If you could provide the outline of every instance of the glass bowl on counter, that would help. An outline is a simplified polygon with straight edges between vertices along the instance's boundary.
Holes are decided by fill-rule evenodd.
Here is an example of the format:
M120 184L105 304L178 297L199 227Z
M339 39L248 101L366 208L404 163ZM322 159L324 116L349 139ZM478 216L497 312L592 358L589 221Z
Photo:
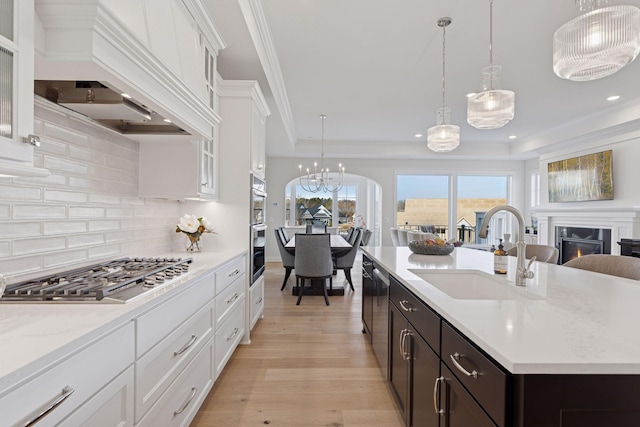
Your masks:
M408 245L411 251L416 254L423 255L447 255L452 253L455 247L453 244L447 243L443 245L432 244L428 244L427 241L421 241L413 240L408 243Z

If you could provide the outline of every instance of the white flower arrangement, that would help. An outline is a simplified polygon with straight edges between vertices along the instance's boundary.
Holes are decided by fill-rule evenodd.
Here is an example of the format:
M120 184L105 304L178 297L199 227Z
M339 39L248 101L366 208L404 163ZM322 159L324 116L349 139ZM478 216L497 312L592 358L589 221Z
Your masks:
M218 234L215 233L213 224L205 217L197 217L194 215L186 214L180 218L176 228L177 233L183 232L189 237L190 244L187 248L188 251L193 251L200 250L199 243L200 238L203 233L209 233Z

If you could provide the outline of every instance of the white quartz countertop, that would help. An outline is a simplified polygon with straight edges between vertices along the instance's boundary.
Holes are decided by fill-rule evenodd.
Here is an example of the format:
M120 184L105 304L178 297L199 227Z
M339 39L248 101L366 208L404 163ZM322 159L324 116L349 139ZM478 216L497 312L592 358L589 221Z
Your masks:
M169 253L153 255L158 257L193 258L189 272L128 303L120 304L102 302L74 303L24 303L0 302L0 394L7 387L36 372L47 364L77 347L79 342L88 342L143 311L153 303L196 277L221 265L247 251L235 250L233 251L205 252L192 254L180 253Z
M493 274L493 253L457 247L451 255L441 256L414 255L407 247L366 247L364 251L439 314L513 374L640 374L640 307L640 282L546 263L534 262L532 266L536 278L527 280L527 287L515 287L516 258L510 257L509 272L506 276ZM509 293L517 293L519 297L512 299L465 299L453 297L419 277L409 270L447 271L452 274L478 270L509 286Z

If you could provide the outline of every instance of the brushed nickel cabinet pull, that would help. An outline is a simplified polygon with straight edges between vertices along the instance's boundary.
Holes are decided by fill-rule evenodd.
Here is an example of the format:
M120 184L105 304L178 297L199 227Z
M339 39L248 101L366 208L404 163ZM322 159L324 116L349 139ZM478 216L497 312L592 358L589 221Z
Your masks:
M197 338L197 336L195 335L191 335L191 337L188 343L179 350L178 351L174 351L174 357L183 353L188 349L196 342Z
M24 427L32 426L39 421L48 414L55 409L67 399L75 390L69 386L65 386L62 390L61 395L53 399L40 413L30 420L25 423Z
M232 339L236 336L239 331L239 328L235 327L233 332L228 338L227 336L227 341L231 340Z
M433 402L435 413L441 416L444 415L444 410L439 408L438 405L437 400L437 396L439 389L439 383L445 380L445 378L441 376L441 377L436 378L434 387L433 398Z
M472 378L477 379L478 375L478 371L474 370L470 372L463 367L458 361L459 360L461 356L461 355L457 352L452 355L450 355L450 358L457 369L467 376L474 377Z
M417 310L406 300L400 300L399 303L402 309L408 312L413 312Z
M228 304L232 303L234 301L239 297L238 293L235 293L233 297L232 297L228 300L227 301Z
M260 297L259 300L256 301L255 305L258 305L262 303L263 299L264 298Z
M241 270L237 269L232 272L228 274L228 277L232 277L237 275L241 272L239 271Z
M174 412L174 416L177 415L181 414L188 406L195 396L197 392L197 388L192 386L191 390L191 394L188 399L182 407Z

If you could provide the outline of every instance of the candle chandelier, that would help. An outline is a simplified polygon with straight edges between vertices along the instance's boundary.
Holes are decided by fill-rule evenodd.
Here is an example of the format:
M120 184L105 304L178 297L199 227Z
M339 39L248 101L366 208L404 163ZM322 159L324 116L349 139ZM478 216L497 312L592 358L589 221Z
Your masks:
M318 163L314 161L313 171L306 167L306 173L303 173L302 165L299 165L299 183L303 190L313 193L322 192L337 192L342 189L344 182L344 176L345 168L339 163L337 172L330 172L328 167L324 168L324 125L327 115L320 115L322 123L321 155L319 169L318 168Z
M500 128L513 119L514 115L515 95L513 91L505 90L500 90L501 66L493 66L492 55L492 30L493 0L490 0L490 32L489 55L489 66L484 68L482 74L482 92L474 94L468 98L467 113L467 122L472 126L478 129L495 129Z
M458 148L460 141L460 127L450 124L450 108L445 107L445 45L446 27L451 24L452 20L448 17L444 17L437 20L437 25L443 29L442 62L442 107L437 110L437 125L432 127L427 130L427 145L430 150L437 152L448 152Z
M555 32L553 40L553 67L555 74L562 78L575 81L585 81L597 79L608 76L616 72L636 58L640 52L640 9L633 6L614 6L597 9L602 4L608 0L575 0L581 11L588 12L566 23Z

